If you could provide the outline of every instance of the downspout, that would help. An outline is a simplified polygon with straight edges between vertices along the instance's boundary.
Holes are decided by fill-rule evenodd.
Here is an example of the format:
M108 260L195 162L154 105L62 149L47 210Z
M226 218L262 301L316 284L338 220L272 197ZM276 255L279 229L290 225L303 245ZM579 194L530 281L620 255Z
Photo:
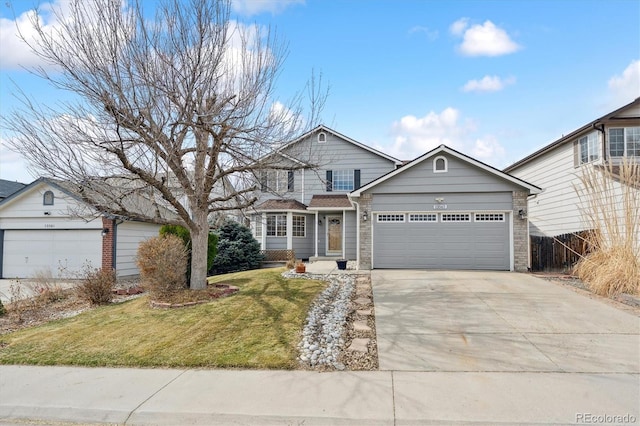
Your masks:
M112 241L112 268L117 272L116 258L117 258L116 254L117 246L117 226L120 224L124 223L124 220L120 220L114 219L112 223L113 234Z

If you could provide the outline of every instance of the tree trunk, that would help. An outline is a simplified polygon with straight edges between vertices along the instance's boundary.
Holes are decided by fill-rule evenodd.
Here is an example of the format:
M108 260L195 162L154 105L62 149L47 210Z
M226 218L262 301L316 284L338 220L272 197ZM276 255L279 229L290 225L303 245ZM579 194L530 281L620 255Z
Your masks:
M191 276L190 289L194 290L206 288L207 268L208 240L208 230L207 213L206 212L198 212L194 214L194 219L197 229L191 229L191 238L192 250Z

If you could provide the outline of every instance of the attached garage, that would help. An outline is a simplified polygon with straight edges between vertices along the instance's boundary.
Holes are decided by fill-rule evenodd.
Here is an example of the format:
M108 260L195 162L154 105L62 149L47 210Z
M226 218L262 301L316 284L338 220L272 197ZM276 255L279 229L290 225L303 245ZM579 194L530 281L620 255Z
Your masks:
M532 194L539 193L540 189L443 145L396 170L351 193L350 196L357 206L360 219L359 262L360 269L384 268L477 270L509 270L526 271L528 266L528 225L526 217L527 197Z
M4 238L2 263L2 276L6 278L13 277L32 277L34 273L50 271L54 276L71 277L81 271L84 265L89 265L94 268L100 267L102 263L102 244L101 229L77 229L72 231L64 230L4 230Z
M424 212L391 213L374 213L374 240L373 263L376 268L443 269L477 269L510 270L509 224L508 213L500 212L471 212L449 213Z

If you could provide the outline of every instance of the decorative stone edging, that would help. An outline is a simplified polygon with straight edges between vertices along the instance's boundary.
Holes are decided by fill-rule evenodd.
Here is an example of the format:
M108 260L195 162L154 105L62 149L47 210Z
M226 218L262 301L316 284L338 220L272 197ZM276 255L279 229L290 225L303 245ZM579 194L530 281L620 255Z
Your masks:
M212 300L227 297L233 295L239 291L239 287L228 285L216 285L216 288L222 289L221 293L214 295L212 295L210 299L206 300L192 301L194 302L176 303L160 302L152 300L151 299L149 303L152 308L167 309L173 309L178 308L189 307L210 302Z

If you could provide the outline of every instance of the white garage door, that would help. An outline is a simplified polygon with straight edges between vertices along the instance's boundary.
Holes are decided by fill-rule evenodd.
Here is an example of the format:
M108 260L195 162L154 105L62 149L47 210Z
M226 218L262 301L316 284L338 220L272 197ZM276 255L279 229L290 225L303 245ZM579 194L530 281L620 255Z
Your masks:
M101 267L102 239L100 230L4 230L4 236L2 277L7 278L29 278L38 273L49 271L56 277L75 278L77 273L82 270L83 265L88 264L95 268Z
M509 223L507 213L483 212L441 213L426 212L428 213L377 213L374 219L373 264L374 268L458 269L510 270Z

